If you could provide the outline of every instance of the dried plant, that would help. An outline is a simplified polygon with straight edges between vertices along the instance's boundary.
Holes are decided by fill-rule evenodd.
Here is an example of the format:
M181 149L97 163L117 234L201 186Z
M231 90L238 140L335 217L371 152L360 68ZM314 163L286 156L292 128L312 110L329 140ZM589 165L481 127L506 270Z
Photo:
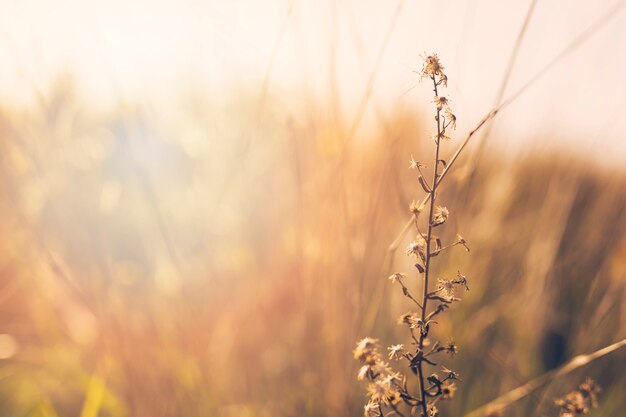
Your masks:
M458 234L456 241L445 246L435 233L435 229L445 224L450 214L448 208L438 204L437 197L448 164L440 156L441 144L449 139L447 132L456 127L456 117L452 112L449 98L440 94L440 89L447 86L448 79L444 72L444 68L436 54L425 56L423 66L419 74L421 80L430 80L433 86L434 96L436 131L433 135L435 149L430 180L425 173L426 165L411 157L409 168L418 171L418 181L427 196L420 202L413 202L410 207L416 231L415 239L406 247L406 255L415 258L415 267L422 283L419 299L414 297L405 282L408 278L408 274L397 272L391 275L390 280L400 286L404 295L415 305L416 309L401 316L400 323L406 326L410 334L411 342L409 347L400 344L389 347L389 360L404 360L411 371L417 378L418 385L417 392L412 392L408 389L407 376L392 369L379 353L380 346L376 339L366 338L360 341L354 351L354 357L362 363L358 376L359 380L367 379L369 401L365 407L365 417L393 415L405 416L407 411L411 416L434 417L440 415L437 406L439 401L453 398L456 390L456 381L461 381L458 374L439 363L439 356L445 353L452 355L458 353L458 346L451 340L442 342L429 337L431 327L438 323L434 319L448 310L452 303L460 301L456 291L460 288L469 290L467 278L459 272L452 278L439 278L435 289L431 291L433 259L444 251L458 245L469 251L466 240ZM420 215L425 212L425 224L420 228ZM439 371L433 373L429 368L438 367Z
M590 410L597 407L597 396L601 390L599 385L591 379L587 378L577 389L569 393L563 397L555 400L555 404L560 408L559 417L576 417L576 416L588 414Z

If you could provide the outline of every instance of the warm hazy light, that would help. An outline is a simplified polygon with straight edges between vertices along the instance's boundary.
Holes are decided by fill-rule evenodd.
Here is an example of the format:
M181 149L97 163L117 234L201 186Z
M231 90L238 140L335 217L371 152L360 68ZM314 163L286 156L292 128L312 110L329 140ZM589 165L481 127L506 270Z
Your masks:
M626 6L613 10L616 1L528 0L524 1L300 0L261 1L245 0L0 0L0 416L57 417L221 417L362 416L368 376L357 382L358 369L388 361L409 374L411 370L395 358L414 342L399 322L420 327L414 305L402 293L424 289L418 266L426 240L415 229L437 225L438 244L452 244L438 253L430 282L461 298L432 329L452 356L441 362L462 375L438 417L460 417L513 388L557 368L576 355L593 352L624 339L626 280L626 118ZM590 376L603 386L595 416L622 416L625 354L617 348L608 355L595 358L514 404L508 417L560 417L554 402ZM440 92L451 100L433 99L434 81L418 82L424 52L439 55L450 80ZM422 201L435 167L449 166L429 223ZM447 129L435 164L436 103L447 119L458 117L457 130ZM503 95L511 104L491 114L510 62L510 78ZM371 362L372 343L355 344L368 335L379 340L382 356ZM457 148L487 114L490 118L456 155ZM518 37L528 15L525 36Z
M0 334L0 359L8 359L12 357L17 353L19 348L18 344L16 340L12 335L6 334Z
M474 1L434 3L366 0L333 2L263 1L168 1L70 0L61 3L30 0L4 3L0 22L0 58L5 63L0 70L0 91L7 98L32 101L48 89L48 84L62 73L70 73L86 99L114 103L120 100L170 102L191 88L222 101L229 98L232 87L243 87L258 92L266 78L269 86L268 98L298 109L311 99L326 101L334 82L346 117L350 119L371 75L375 73L372 105L391 110L395 105L422 106L424 91L405 92L417 84L412 70L418 66L418 55L425 49L437 50L447 60L449 70L459 75L451 89L462 117L459 125L469 129L493 104L497 89L528 6L526 2ZM584 46L563 61L521 100L514 113L524 112L525 118L505 114L507 145L541 132L564 133L586 152L593 152L600 139L612 160L626 158L620 136L626 126L618 116L626 107L626 94L620 81L626 70L626 25L621 13ZM611 1L575 3L564 1L538 3L507 91L512 93L616 2ZM378 69L374 71L386 32L398 5L402 5ZM428 18L438 10L445 15L445 23Z

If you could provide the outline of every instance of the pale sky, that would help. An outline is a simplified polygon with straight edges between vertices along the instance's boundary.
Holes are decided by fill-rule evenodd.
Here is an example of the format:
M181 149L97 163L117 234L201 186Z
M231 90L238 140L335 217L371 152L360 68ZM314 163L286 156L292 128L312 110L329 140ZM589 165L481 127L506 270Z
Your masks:
M459 133L466 132L491 108L530 1L506 0L461 1L331 0L211 0L0 0L0 101L4 107L32 102L38 90L44 93L57 75L71 73L83 97L106 106L119 100L169 102L182 91L193 88L221 101L238 88L260 92L263 81L269 75L268 99L291 107L304 95L323 104L329 96L331 76L334 72L345 116L350 121L373 73L372 105L388 110L398 104L420 107L429 102L430 88L416 84L420 52L437 51L445 63L450 81L448 92L460 121ZM626 93L626 6L594 36L562 61L497 119L495 130L508 138L505 148L530 146L520 140L543 132L563 135L574 148L597 155L610 155L614 163L626 159L625 131ZM508 93L522 85L619 0L578 1L566 0L538 0L511 79ZM373 71L384 39L398 5L403 5L394 24L378 72ZM540 141L531 146L540 149L553 146Z

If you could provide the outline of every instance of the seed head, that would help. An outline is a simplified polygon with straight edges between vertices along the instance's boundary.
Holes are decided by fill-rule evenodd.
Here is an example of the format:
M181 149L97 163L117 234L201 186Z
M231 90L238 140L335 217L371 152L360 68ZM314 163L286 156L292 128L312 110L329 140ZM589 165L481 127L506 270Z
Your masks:
M439 411L437 407L433 404L429 404L427 409L428 415L428 417L438 417L439 415Z
M449 210L445 207L441 206L437 206L434 210L433 217L433 222L432 224L434 227L437 226L444 224L447 220L449 216Z
M454 396L457 389L455 383L449 383L447 382L443 384L441 388L442 390L441 394L443 399L452 399Z
M437 291L439 292L442 297L447 298L454 297L454 294L455 284L452 280L438 279L438 284Z
M426 256L426 241L423 236L419 235L416 240L410 243L407 247L405 253L409 256L413 256L423 258Z
M453 342L455 341L451 339L446 345L445 347L444 347L447 354L453 355L457 354L459 350L458 346Z
M380 416L379 407L379 403L371 400L364 406L364 417L378 417Z
M454 129L456 129L456 116L451 112L449 107L448 107L444 109L445 118L447 119L450 126Z
M412 201L411 205L410 206L410 211L414 214L419 214L421 211L423 207L420 202Z
M404 345L402 344L396 344L398 345L393 345L388 348L389 352L389 359L400 359L402 356L404 352Z
M406 275L405 273L401 273L395 272L397 273L392 274L388 279L392 281L392 283L396 283L397 282L401 283L401 280L406 277Z
M420 79L438 76L447 79L447 78L443 72L445 68L441 63L437 54L433 52L433 54L426 56L424 60L423 66L420 72Z
M357 343L357 347L354 349L353 354L355 359L361 361L361 362L370 366L374 365L376 363L380 356L377 349L378 343L378 339L365 338Z
M565 396L556 400L555 399L555 404L560 407L560 412L559 417L574 417L580 415L586 414L593 408L597 408L597 395L601 390L598 384L596 384L592 379L588 379L580 385L578 389L569 393Z
M444 110L444 108L448 110L449 110L450 100L444 96L436 96L433 101L436 105L439 110Z
M421 163L420 162L415 160L411 154L411 158L409 162L409 169L415 169L424 168L425 166Z

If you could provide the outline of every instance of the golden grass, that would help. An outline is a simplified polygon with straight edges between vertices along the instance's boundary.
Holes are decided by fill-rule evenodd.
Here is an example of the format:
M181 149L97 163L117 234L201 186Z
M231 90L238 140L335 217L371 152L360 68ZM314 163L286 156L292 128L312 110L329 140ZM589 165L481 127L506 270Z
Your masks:
M278 109L263 109L257 140L248 145L249 126L256 126L254 104L238 102L215 116L210 103L190 102L187 119L150 116L139 110L108 115L87 115L80 101L63 90L50 94L45 109L4 111L0 120L0 246L0 306L3 338L0 389L2 415L196 416L213 415L228 416L357 415L362 413L363 390L353 382L358 366L350 359L354 341L364 334L375 334L387 345L402 338L401 327L388 325L404 312L400 295L387 290L389 273L411 267L403 255L388 256L388 247L402 228L416 188L412 176L405 170L408 154L418 157L426 151L415 139L423 134L418 115L398 109L392 119L381 121L381 130L354 141L341 165L341 134L323 118L295 119L290 128ZM463 158L457 162L440 197L452 208L459 207L442 238L453 240L459 224L472 243L471 260L460 253L440 256L434 276L454 275L459 267L472 278L472 291L441 326L441 335L453 334L461 349L452 364L465 381L454 402L442 406L443 415L462 415L581 354L594 351L623 338L626 243L625 179L622 175L563 155L516 159L488 154L469 187ZM508 415L556 414L552 401L589 375L604 387L598 414L619 416L626 380L616 363L623 363L623 352L616 352L547 385L547 391L522 398Z

